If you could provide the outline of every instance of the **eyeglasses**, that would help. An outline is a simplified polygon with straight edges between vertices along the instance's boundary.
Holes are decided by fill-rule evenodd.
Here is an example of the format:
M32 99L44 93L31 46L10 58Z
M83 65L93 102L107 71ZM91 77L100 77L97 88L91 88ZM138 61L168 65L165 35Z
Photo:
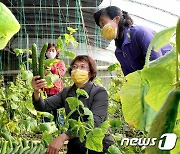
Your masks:
M82 70L87 70L89 67L85 65L72 65L71 68L73 70L79 69Z

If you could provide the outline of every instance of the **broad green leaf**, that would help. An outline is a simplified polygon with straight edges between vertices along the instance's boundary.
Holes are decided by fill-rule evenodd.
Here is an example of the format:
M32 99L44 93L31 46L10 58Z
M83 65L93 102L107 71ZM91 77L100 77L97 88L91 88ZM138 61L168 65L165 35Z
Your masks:
M177 23L176 30L176 49L179 54L180 54L180 17Z
M84 90L79 88L76 90L77 98L79 98L79 96L86 96L84 97L89 98L89 96L87 92Z
M172 71L175 71L176 55L176 54L174 50L174 48L172 51L167 53L163 56L153 61L151 61L149 67L164 67Z
M68 121L70 128L70 132L73 137L77 137L78 135L79 128L78 125L78 121L77 121L73 119L69 119Z
M43 112L43 116L48 118L48 120L49 118L51 122L54 118L54 117L51 113L47 112Z
M60 35L57 40L57 50L60 51L64 49L64 44L62 39Z
M84 137L86 136L86 132L84 127L82 125L79 129L79 137L81 142L82 142L86 139Z
M37 129L37 120L31 117L27 117L27 118L24 122L25 127L27 131L33 131Z
M25 106L30 113L36 116L37 116L37 112L34 107L32 103L32 100L30 99L25 102L26 105Z
M121 120L116 118L114 118L110 120L110 126L113 127L120 127L121 125Z
M53 85L59 78L59 76L55 74L49 74L43 78L45 79L47 83L46 88L51 88L55 85Z
M70 110L77 110L75 109L79 106L84 106L82 102L76 98L72 97L68 97L67 99L66 97L66 100L68 103Z
M64 51L65 56L69 57L69 58L73 59L77 56L76 55L74 52L70 51Z
M149 90L146 96L145 97L146 103L150 105L155 111L158 111L162 104L165 100L169 92L173 87L174 75L172 72L167 69L163 67L155 67L151 68L143 69L141 75L149 84Z
M45 68L46 66L50 67L54 64L60 61L61 60L55 59L48 59L44 60L44 64Z
M25 71L21 71L21 74L22 80L27 80L31 81L33 77L33 76L32 72L28 70L23 70Z
M88 116L87 120L88 118L88 121L87 123L93 128L94 128L94 120L92 111L90 110L86 107L83 108L84 112L83 114L86 116Z
M18 32L20 28L20 24L19 23L16 19L14 15L12 13L4 4L0 2L0 22L1 20L0 25L0 50L4 48L7 44L9 40L10 40L12 36Z
M105 136L104 133L103 133L101 128L96 128L94 129L87 134L86 143L86 148L89 148L87 149L93 150L98 152L102 152L103 150L103 146L102 142Z
M106 134L108 131L109 125L109 121L107 120L103 122L100 127L101 128L103 133Z
M121 154L121 151L118 149L119 148L114 145L111 145L108 149L108 153L106 154Z
M42 136L42 140L44 140L48 142L49 143L51 143L53 141L53 137L48 131L44 131Z
M10 132L14 132L14 131L17 126L17 122L11 121L6 125L8 129Z
M141 77L138 71L135 72L130 74L126 76L126 78L127 82L125 82L120 93L121 98L122 108L123 114L125 118L125 121L129 123L129 124L134 126L137 127L139 126L141 117L143 113L143 109L142 102L143 93Z
M148 48L147 54L146 55L146 59L145 66L149 67L149 60L152 48L154 47L154 50L157 51L158 51L169 42L175 31L175 27L170 27L172 28L168 28L155 34L154 38L151 42Z
M57 130L56 126L54 122L48 122L44 123L40 123L39 127L40 129L40 131L45 132L43 131L48 131L49 133L50 134L51 134L57 131L58 129Z
M112 64L107 68L109 72L110 71L111 72L116 70L116 69L120 67L119 63L116 63Z

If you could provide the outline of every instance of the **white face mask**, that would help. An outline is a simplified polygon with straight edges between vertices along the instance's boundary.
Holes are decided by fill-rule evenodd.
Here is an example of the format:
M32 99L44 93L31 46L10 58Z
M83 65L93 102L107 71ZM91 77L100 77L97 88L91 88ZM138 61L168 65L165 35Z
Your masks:
M52 52L47 52L46 55L48 58L49 59L54 59L56 56L56 51Z

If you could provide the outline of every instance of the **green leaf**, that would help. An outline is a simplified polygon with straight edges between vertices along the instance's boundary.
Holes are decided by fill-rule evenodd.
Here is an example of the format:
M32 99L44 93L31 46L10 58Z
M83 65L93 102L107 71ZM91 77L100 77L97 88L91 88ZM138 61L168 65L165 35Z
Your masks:
M154 68L144 69L143 69L142 73L142 77L146 79L149 84L149 90L146 96L145 97L146 103L150 105L154 110L158 111L162 104L165 100L169 92L173 87L172 87L174 79L174 74L170 71L167 69L163 67L152 67Z
M123 114L125 118L125 121L132 125L136 127L138 127L140 124L141 117L143 113L142 98L144 93L143 92L142 82L140 74L138 71L132 73L127 75L126 78L127 82L125 82L120 93L121 98L122 108Z
M74 52L70 51L64 51L65 56L69 57L69 58L73 59L77 56L76 55Z
M60 35L57 40L57 50L60 51L64 49L64 44L62 39Z
M32 114L36 116L37 116L37 112L34 107L32 103L32 101L33 100L29 99L25 102L26 105L25 106L28 111Z
M44 61L44 66L47 67L45 66L50 67L54 64L60 61L61 60L55 59L47 59L45 60Z
M70 27L67 27L67 29L70 33L74 33L79 29L76 29L78 28L74 29Z
M14 51L16 55L16 56L21 55L24 53L25 53L29 52L31 55L32 51L29 49L23 49L15 48Z
M28 70L23 70L25 71L21 71L21 74L22 80L27 80L25 81L30 80L31 81L33 77L33 76L32 72Z
M121 151L118 149L119 148L114 145L111 145L108 149L108 153L106 154L121 154Z
M111 72L116 70L116 69L120 67L119 63L116 63L112 64L107 68L109 72L110 71Z
M101 128L103 133L106 134L108 131L109 125L109 121L107 120L102 123L100 128Z
M86 136L86 132L84 127L82 125L79 129L79 135L80 133L79 137L81 142L82 142L86 139L84 137Z
M12 36L18 32L20 28L20 24L19 23L16 19L14 15L12 13L4 4L0 2L0 22L1 20L0 25L0 50L4 48L7 44L9 40L10 40Z
M66 100L68 103L70 110L77 110L75 109L79 106L83 106L82 107L84 106L82 102L76 98L72 97L68 97L67 99L66 97Z
M84 90L79 88L76 90L77 98L79 98L79 96L85 96L88 100L89 96L88 93Z
M25 127L27 131L35 131L37 128L37 120L31 117L27 117L27 118L24 122Z
M91 150L97 151L98 152L102 152L103 150L103 146L102 142L105 136L103 133L101 128L96 128L94 129L87 134L86 143L86 148L90 149Z
M12 104L10 105L12 109L16 110L17 108L18 110L18 106L14 103L10 103Z
M86 119L88 119L87 123L93 128L94 128L94 120L92 111L90 110L86 107L83 108L84 112L83 114L89 117Z
M44 131L42 135L42 140L44 140L48 142L49 143L51 143L53 141L53 137L48 131Z
M161 32L155 34L154 38L151 42L148 48L147 54L146 55L146 59L145 66L148 66L149 68L149 60L152 48L154 47L155 51L159 51L160 49L161 48L167 44L169 42L175 31L175 27L170 27L172 28L168 28L162 31L159 31Z
M3 106L0 106L0 113L3 113L5 111Z
M59 78L59 76L55 74L49 74L43 78L45 79L47 83L46 88L51 88L55 86L53 85Z
M48 122L44 123L40 123L39 127L40 129L40 131L45 132L43 131L48 131L49 133L50 134L51 134L57 131L58 129L57 130L56 126L54 122Z
M121 125L121 120L116 118L114 118L110 120L110 123L111 127L120 127Z
M49 118L51 122L54 118L54 117L51 113L47 112L43 112L42 116L43 115L45 117Z
M68 120L70 128L70 132L72 136L77 137L79 133L78 134L79 130L79 126L80 127L78 123L79 122L73 119L70 119Z

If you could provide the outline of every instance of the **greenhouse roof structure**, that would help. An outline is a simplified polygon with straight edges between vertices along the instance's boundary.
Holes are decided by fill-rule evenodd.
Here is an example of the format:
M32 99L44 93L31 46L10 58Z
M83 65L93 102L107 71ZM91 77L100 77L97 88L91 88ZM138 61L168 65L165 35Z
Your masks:
M95 23L93 17L93 13L99 9L112 5L120 7L122 10L126 11L130 14L134 21L134 25L141 25L150 27L157 32L164 29L175 25L180 14L180 0L150 0L152 1L144 0L80 0L25 0L1 0L13 13L21 24L21 28L18 34L17 33L11 41L12 43L14 38L18 39L18 47L22 48L24 44L22 39L32 38L45 40L44 39L54 40L58 38L58 36L62 35L67 32L67 27L77 28L78 32L74 35L78 42L84 44L83 50L88 54L88 46L94 46L94 47L112 50L112 55L115 48L114 41L111 42L104 39L101 36L99 27Z

